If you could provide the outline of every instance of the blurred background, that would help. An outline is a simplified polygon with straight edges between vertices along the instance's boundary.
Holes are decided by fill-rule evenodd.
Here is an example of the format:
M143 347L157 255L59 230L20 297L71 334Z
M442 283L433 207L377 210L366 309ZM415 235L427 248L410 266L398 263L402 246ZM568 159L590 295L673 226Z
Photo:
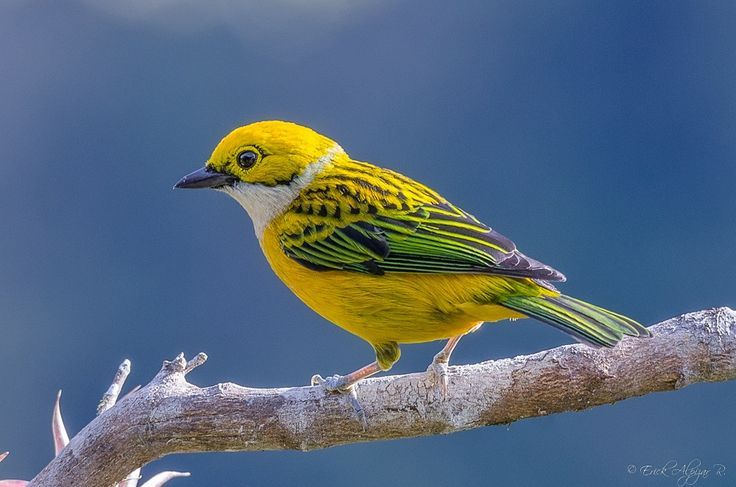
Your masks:
M419 179L513 239L524 252L566 273L565 292L625 313L650 324L687 311L736 304L736 197L736 2L695 2L371 1L103 0L69 1L2 0L0 8L0 448L13 453L0 467L0 478L32 478L53 455L49 425L54 393L63 388L62 412L72 435L89 422L119 363L126 357L134 362L129 384L147 383L165 358L206 351L211 360L189 377L198 386L230 381L254 387L305 385L313 373L345 373L372 360L371 347L307 310L272 274L260 252L250 221L235 201L214 192L171 191L179 177L201 166L221 137L235 126L263 119L285 119L307 124L340 142L353 157L391 167ZM191 470L192 478L171 481L171 486L348 485L675 485L673 479L629 475L626 466L696 460L727 465L727 478L702 480L703 485L733 485L736 467L735 383L695 385L676 392L655 394L579 413L563 414L446 436L346 446L315 452L220 453L167 457L144 469L144 476L163 469ZM458 364L530 353L572 341L567 336L531 320L487 326L461 343L453 359ZM395 373L423 370L442 344L405 346Z

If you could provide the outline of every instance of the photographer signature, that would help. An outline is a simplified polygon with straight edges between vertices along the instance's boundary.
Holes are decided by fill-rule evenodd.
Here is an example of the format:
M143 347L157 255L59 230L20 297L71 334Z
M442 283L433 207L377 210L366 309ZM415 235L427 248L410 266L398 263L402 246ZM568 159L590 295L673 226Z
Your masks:
M627 472L632 475L636 474L646 477L668 477L674 479L678 487L692 486L705 479L720 478L725 478L726 467L724 464L716 463L708 466L704 466L701 460L696 458L686 463L680 463L675 460L671 460L660 466L649 464L639 466L632 464L627 466Z

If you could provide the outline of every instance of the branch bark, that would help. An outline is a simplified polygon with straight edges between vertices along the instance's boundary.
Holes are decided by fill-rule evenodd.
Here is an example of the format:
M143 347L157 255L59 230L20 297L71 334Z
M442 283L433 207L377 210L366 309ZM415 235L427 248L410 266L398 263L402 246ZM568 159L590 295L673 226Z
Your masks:
M226 383L200 388L186 382L185 375L207 358L202 353L188 363L182 355L165 365L149 384L102 413L71 440L68 446L30 482L29 487L75 485L106 487L122 479L130 471L160 457L174 453L214 451L310 450L357 442L450 433L488 425L507 424L524 418L584 409L658 391L675 390L696 382L733 380L736 376L736 312L728 308L717 308L682 315L652 326L653 339L625 339L614 349L594 349L580 345L569 345L525 356L461 366L450 366L448 396L442 399L425 373L367 379L356 386L368 422L365 428L344 395L326 394L320 387L257 389Z

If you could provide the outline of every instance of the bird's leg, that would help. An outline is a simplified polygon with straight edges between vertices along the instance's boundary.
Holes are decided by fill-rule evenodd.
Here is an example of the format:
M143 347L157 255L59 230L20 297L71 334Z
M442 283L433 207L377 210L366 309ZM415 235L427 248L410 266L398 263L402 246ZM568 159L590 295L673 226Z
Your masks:
M320 375L314 375L310 381L313 386L318 385L322 386L326 391L348 394L348 397L356 413L359 417L365 430L367 427L367 423L364 412L358 400L354 385L358 382L379 372L384 371L388 371L399 358L401 354L398 342L383 342L381 343L371 343L376 353L376 361L344 376L334 375L323 379Z
M319 374L315 374L311 379L312 386L320 386L329 392L335 392L348 395L351 405L358 416L365 430L367 427L367 422L364 411L358 400L354 385L361 380L376 374L382 370L377 361L376 361L344 376L338 375L330 376L326 378L322 378Z
M348 393L352 389L354 384L363 379L371 376L381 371L381 369L376 361L344 376L339 375L335 375L323 378L318 374L313 375L310 383L314 386L320 385L328 391L333 392Z
M450 357L455 348L463 335L459 335L449 339L441 351L434 356L432 363L428 367L427 372L433 374L438 386L443 399L447 397L448 379L448 366Z

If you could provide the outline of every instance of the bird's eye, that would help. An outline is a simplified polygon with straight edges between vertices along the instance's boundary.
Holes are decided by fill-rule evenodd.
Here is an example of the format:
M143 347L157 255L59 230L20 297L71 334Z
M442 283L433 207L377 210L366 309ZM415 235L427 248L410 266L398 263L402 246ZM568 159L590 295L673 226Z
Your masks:
M251 150L246 150L239 153L237 157L238 165L245 169L251 168L259 159L258 155L255 151Z

